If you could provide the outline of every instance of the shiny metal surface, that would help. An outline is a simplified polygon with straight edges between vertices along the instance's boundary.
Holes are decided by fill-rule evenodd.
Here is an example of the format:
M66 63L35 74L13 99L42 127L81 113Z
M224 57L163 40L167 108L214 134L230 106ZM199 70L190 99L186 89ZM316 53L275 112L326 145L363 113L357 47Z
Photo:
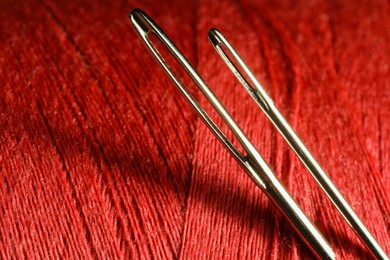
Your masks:
M286 216L288 220L312 251L317 258L322 259L335 259L335 255L330 246L320 233L307 217L276 177L274 173L248 139L223 106L196 71L165 34L145 13L138 9L134 9L129 15L131 21L134 27L137 31L146 45L186 99L197 112L205 123L230 152L255 183L259 187L260 187L275 204L280 211ZM181 82L161 55L148 36L149 33L154 34L158 39L170 52L176 60L180 63L215 109L232 131L245 150L246 154L242 154L231 142L209 116Z
M208 34L210 40L218 53L240 82L276 127L290 146L322 188L349 224L374 256L378 259L389 259L383 250L361 221L321 167L314 158L297 135L274 105L271 99L245 63L231 45L219 31L215 29L211 29ZM250 81L248 81L235 65L238 64L248 77ZM231 57L235 58L235 63L229 58L224 49L228 50Z

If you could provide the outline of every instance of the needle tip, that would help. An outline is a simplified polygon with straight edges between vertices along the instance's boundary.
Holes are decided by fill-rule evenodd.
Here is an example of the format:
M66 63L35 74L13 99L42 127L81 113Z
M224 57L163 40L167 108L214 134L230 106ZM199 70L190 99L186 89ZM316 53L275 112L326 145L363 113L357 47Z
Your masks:
M221 35L222 35L217 29L213 28L211 28L208 32L208 37L210 41L215 47L222 43L221 39Z
M144 37L149 33L150 29L147 22L148 18L147 14L142 11L141 9L135 8L128 14L128 16L134 27L142 37Z
M132 18L133 17L138 14L139 15L143 13L143 12L142 10L138 8L135 8L129 12L128 16L131 20Z

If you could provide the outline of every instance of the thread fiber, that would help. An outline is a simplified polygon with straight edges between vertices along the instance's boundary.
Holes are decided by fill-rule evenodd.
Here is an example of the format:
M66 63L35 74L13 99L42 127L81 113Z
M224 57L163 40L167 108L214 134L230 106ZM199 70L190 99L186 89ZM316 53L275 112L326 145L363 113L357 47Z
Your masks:
M267 198L253 183L192 110L147 51L127 18L127 12L136 7L143 9L158 23L195 67L245 131L292 195L330 243L339 259L371 259L369 253L268 120L222 62L207 39L207 30L213 26L221 31L245 60L288 120L386 252L390 254L390 29L390 3L386 1L268 1L151 1L32 1L3 1L0 6L0 258L198 259L312 259L313 255ZM193 88L194 94L216 120L222 123L200 92Z

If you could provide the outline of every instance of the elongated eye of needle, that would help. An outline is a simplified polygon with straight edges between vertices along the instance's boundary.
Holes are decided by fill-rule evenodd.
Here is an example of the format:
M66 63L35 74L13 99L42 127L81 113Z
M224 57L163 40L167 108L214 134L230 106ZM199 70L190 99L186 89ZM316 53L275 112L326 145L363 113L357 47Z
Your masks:
M371 252L377 259L388 259L385 253L349 205L321 167L314 158L294 131L274 105L271 99L245 63L234 49L221 33L216 29L211 29L208 33L209 38L218 53L226 64L244 87L272 122L288 143L295 153L306 167L334 204L338 210ZM234 64L221 46L223 46L227 49L236 62L249 78L249 81L245 77ZM252 85L248 82L254 83Z
M255 148L233 119L196 71L165 34L145 13L138 9L134 9L129 15L131 22L151 52L175 84L179 90L200 116L205 123L243 168L258 187L262 189L268 197L287 218L288 220L318 259L335 259L335 255L327 242L316 228L310 221L283 186ZM195 98L191 95L175 74L147 35L150 33L154 34L157 38L170 52L190 76L205 96L232 131L245 150L246 155L242 154L225 135L199 104Z

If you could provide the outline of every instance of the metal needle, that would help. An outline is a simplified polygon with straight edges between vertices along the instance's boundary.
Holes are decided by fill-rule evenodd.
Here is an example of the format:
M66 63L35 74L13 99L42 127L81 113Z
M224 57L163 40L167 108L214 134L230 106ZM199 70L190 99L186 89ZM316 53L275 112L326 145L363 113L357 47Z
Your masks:
M374 256L378 259L388 260L389 259L383 250L361 221L318 163L285 119L277 109L269 96L242 59L235 50L220 32L216 29L211 29L208 34L210 40L218 53L240 82L272 122L288 143L295 153L306 167L334 204L338 210ZM245 77L237 68L224 51L223 46L229 51L231 55L249 78L249 82ZM254 85L250 84L251 81Z

